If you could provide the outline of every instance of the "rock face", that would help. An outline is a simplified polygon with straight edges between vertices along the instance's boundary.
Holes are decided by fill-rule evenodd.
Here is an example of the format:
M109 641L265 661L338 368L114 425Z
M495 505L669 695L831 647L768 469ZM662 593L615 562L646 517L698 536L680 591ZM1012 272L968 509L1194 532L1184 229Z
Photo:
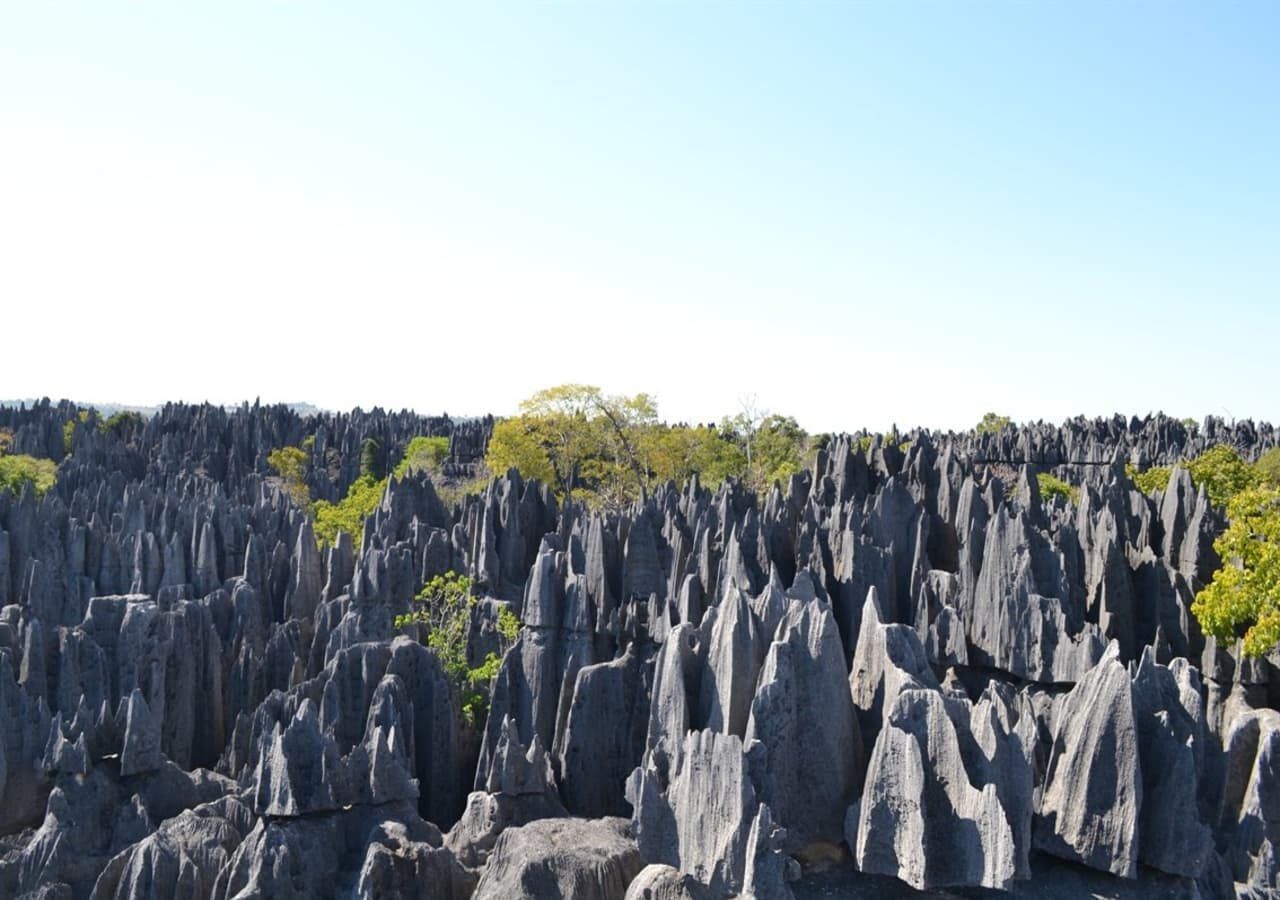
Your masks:
M760 799L771 807L773 816L786 830L788 846L797 848L816 840L840 841L845 809L857 796L864 774L861 740L851 696L845 688L843 654L834 618L828 606L815 598L803 604L797 602L782 618L760 674L746 731L746 745L759 747L751 767L759 773L757 786Z
M745 872L748 839L758 803L754 786L747 775L741 743L737 736L708 730L689 733L665 785L661 771L637 769L628 783L628 799L635 809L633 822L636 839L644 859L668 864L710 886L713 891L731 893L741 889Z
M508 830L500 837L474 895L475 900L538 900L545 897L562 897L566 900L623 900L627 887L644 866L625 820L607 818L594 821L562 818L542 820Z
M1138 858L1138 824L1143 795L1138 736L1129 677L1118 657L1118 645L1112 644L1103 658L1066 697L1058 714L1040 808L1035 824L1035 845L1046 852L1127 878L1136 877Z
M298 446L311 499L338 502L369 463L391 470L415 435L450 438L442 475L455 488L483 456L492 424L379 411L303 417L284 407L168 406L149 419L108 425L90 415L66 452L62 429L80 410L44 402L0 413L14 449L60 463L53 489L0 490L0 897L596 897L788 899L797 876L838 878L854 894L889 890L887 877L921 889L993 888L1024 896L1265 896L1279 891L1280 653L1256 660L1201 636L1189 607L1219 562L1211 546L1223 520L1181 462L1224 442L1251 459L1280 442L1271 426L1208 420L1194 432L1167 417L1011 427L996 433L833 436L806 470L756 496L737 483L660 485L629 508L595 512L511 471L454 503L423 473L388 479L370 516L327 544L267 461L273 449ZM449 642L396 622L432 578L452 571L471 577L477 601ZM1166 489L1142 495L1124 465L1177 467ZM1036 476L1047 471L1069 481L1072 497L1042 498Z
M851 810L849 839L860 869L871 873L892 875L921 890L964 884L1003 889L1010 885L1016 873L1016 850L1014 836L994 783L978 789L971 786L961 758L960 745L940 692L913 688L898 694L875 746L868 771L868 787L859 804ZM945 854L933 849L946 846Z

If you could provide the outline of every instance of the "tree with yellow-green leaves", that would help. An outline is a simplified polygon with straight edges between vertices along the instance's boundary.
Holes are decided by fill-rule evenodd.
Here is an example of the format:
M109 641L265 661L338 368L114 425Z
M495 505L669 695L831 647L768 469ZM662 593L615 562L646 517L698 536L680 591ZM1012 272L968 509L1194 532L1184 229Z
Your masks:
M497 474L515 467L525 478L536 478L550 484L561 497L577 497L616 507L644 493L651 481L647 462L651 433L658 424L656 406L651 396L642 393L633 396L607 395L592 385L566 384L541 390L521 403L519 415L496 423L486 455L486 465Z
M1214 575L1211 583L1198 594L1191 609L1205 632L1228 644L1243 633L1245 654L1259 657L1280 642L1280 488L1269 486L1248 487L1232 497L1226 506L1230 524L1214 543L1223 565Z
M8 455L0 452L0 491L20 494L26 482L31 482L37 496L42 496L55 484L57 475L57 465L52 460L37 458L26 455Z
M697 473L703 484L714 488L727 478L738 478L757 488L766 488L776 480L783 481L803 467L809 437L792 418L760 412L726 419L719 427L665 424L659 420L656 402L650 394L608 395L595 386L567 384L539 391L521 404L519 415L496 422L485 459L494 474L515 468L525 477L538 479L552 486L559 497L572 497L601 508L620 509L666 481L680 482Z
M305 478L307 455L300 447L288 446L275 449L268 454L267 462L277 473L285 490L299 507L306 509L310 506L310 493Z

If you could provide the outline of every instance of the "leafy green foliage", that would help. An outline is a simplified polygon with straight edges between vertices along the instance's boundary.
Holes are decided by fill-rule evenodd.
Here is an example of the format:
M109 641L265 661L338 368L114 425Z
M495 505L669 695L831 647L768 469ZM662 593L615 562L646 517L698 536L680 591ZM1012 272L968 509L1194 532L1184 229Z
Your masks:
M1067 482L1049 473L1038 473L1036 477L1042 500L1046 503L1059 496L1075 503L1079 495L1079 489L1071 485Z
M510 643L514 643L518 635L521 624L519 620L509 608L503 608L500 613L497 625L498 629L504 640Z
M14 439L13 432L7 429L0 429L0 455L2 455L10 450L12 447Z
M338 531L344 531L351 535L354 547L358 550L362 542L365 519L375 511L380 503L387 484L387 479L375 479L368 475L362 475L352 483L346 496L336 504L321 500L316 502L312 508L314 515L314 532L318 542L322 547L332 545L337 539Z
M90 414L88 410L81 410L76 418L70 419L65 422L63 428L63 449L65 454L70 455L73 449L75 429L79 426L88 422Z
M510 469L517 469L525 479L536 479L557 488L557 492L564 496L546 445L547 438L542 423L533 417L517 416L498 421L494 425L486 453L485 464L493 473L504 474Z
M1195 598L1191 608L1203 630L1225 643L1231 643L1243 628L1245 654L1255 657L1267 653L1280 639L1280 489L1272 487L1249 487L1231 498L1227 506L1230 524L1213 545L1224 562L1210 583Z
M790 476L802 470L808 435L791 416L770 415L764 418L754 438L754 456L747 480L754 488L767 490L775 481L785 485Z
M1262 454L1254 465L1255 472L1260 483L1267 486L1280 487L1280 447L1276 447Z
M483 494L491 479L486 468L481 465L480 470L471 478L454 482L446 481L436 485L437 494L447 510L451 510L462 503L467 496Z
M310 493L305 478L307 455L300 447L287 446L272 451L268 454L267 462L279 475L285 488L297 506L306 509L310 507Z
M38 497L42 496L53 486L56 480L57 465L51 460L35 458L27 455L0 455L0 490L20 494L26 482L30 481Z
M715 489L727 478L742 476L746 469L746 457L743 448L730 433L712 426L700 426L694 427L661 425L652 430L645 443L646 461L650 469L652 482L656 484L670 481L680 484L696 473L704 486Z
M1210 501L1217 506L1226 506L1234 496L1257 482L1257 476L1252 466L1241 458L1233 448L1225 445L1217 445L1190 462L1187 467L1197 488L1203 486Z
M1167 487L1171 473L1170 467L1153 467L1140 472L1131 465L1126 465L1126 473L1142 493L1148 495L1156 491L1164 491Z
M379 480L386 476L385 458L383 452L381 442L375 438L371 437L365 439L361 446L360 474Z
M724 420L719 427L674 425L659 422L656 403L650 395L614 396L589 385L568 384L542 390L520 404L520 414L495 424L485 460L487 467L496 474L515 467L525 478L536 478L552 486L558 497L582 500L591 506L617 510L667 480L681 483L695 472L712 489L729 477L739 478L756 487L765 487L776 480L783 481L803 467L809 439L793 418L750 411Z
M424 586L415 599L416 607L412 612L396 617L395 624L397 628L418 624L427 627L427 645L432 648L448 674L455 679L465 676L469 671L466 650L466 641L471 609L476 602L472 592L472 580L467 576L451 571L435 577Z
M997 433L1003 430L1011 424L1011 419L1007 416L1002 416L994 412L987 412L975 427L975 432L986 434L992 434Z
M116 437L123 437L133 430L142 426L143 420L139 413L131 411L119 411L100 421L98 427L101 433Z
M559 497L579 497L591 503L615 507L635 498L650 484L645 454L649 437L658 424L655 401L644 393L631 397L606 395L594 385L566 384L539 391L521 403L519 415L496 424L485 460L490 471L503 472L514 466L525 478L537 478L552 486Z
M470 577L453 572L433 578L415 598L416 608L410 613L396 617L395 624L398 629L419 624L427 629L427 644L435 653L449 676L459 688L462 714L467 725L479 727L487 713L490 687L500 668L501 660L497 654L489 653L479 666L470 667L467 657L467 636L475 601ZM505 643L515 642L521 624L512 612L504 609L499 618L498 629Z
M448 457L450 448L448 437L417 436L411 439L406 448L404 456L393 472L398 481L413 472L423 471L434 477L439 473L444 462Z

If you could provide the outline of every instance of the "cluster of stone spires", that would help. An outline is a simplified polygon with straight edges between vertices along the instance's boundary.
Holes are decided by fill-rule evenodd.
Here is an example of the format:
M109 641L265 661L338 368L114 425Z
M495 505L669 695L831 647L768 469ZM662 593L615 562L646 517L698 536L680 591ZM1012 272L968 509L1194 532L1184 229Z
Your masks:
M1280 658L1253 660L1203 637L1189 611L1193 595L1219 565L1211 547L1222 517L1176 464L1222 442L1252 458L1280 441L1271 427L1209 420L1195 431L1167 418L1093 420L964 435L911 432L909 444L834 438L806 471L758 498L738 486L667 485L619 516L590 512L510 473L448 510L424 475L391 482L357 545L350 535L321 551L306 516L268 474L267 453L314 435L309 485L315 497L339 497L359 472L360 446L372 436L393 456L416 434L447 434L458 468L482 456L489 425L378 412L303 418L282 407L170 407L116 433L81 428L50 492L0 496L0 896L129 896L724 897L786 898L815 847L848 856L849 879L888 875L919 889L971 886L1035 894L1037 872L1053 858L1094 890L1216 897L1280 890L1277 861ZM425 581L451 570L469 574L480 590L467 643L473 663L501 645L496 621L509 608L523 627L503 660L483 730L462 717L457 689L432 651L393 626ZM62 458L67 405L0 411L17 451ZM1176 466L1166 490L1140 494L1124 464ZM1079 488L1078 500L1041 498L1035 472L1051 470Z

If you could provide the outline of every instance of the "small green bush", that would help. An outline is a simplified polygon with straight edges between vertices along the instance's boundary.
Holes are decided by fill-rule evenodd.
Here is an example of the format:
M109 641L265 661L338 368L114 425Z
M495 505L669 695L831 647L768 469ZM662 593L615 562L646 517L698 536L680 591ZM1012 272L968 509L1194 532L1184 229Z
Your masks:
M387 479L376 479L365 475L356 479L350 487L346 496L336 504L324 500L318 501L311 507L314 517L314 530L317 540L322 547L332 545L337 539L338 531L344 531L352 536L354 546L358 549L362 541L365 519L375 511L380 503L387 484Z
M438 474L449 453L450 446L448 437L417 436L410 440L406 448L404 456L393 472L398 481L413 472L423 471L433 476Z
M87 423L89 418L89 410L81 410L78 414L77 418L70 419L65 422L63 428L63 445L64 453L68 455L72 453L74 442L74 438L75 430L78 425Z
M310 507L311 497L305 478L307 455L300 447L286 446L272 451L268 454L267 463L279 474L285 489L299 507L306 509Z
M1167 487L1171 473L1170 467L1152 467L1144 471L1140 472L1131 465L1126 465L1126 473L1140 491L1144 494L1150 494L1156 491L1164 491Z
M1274 487L1280 487L1280 446L1270 450L1261 455L1254 466L1258 478L1261 483Z
M1037 480L1042 502L1051 502L1054 497L1060 496L1075 503L1079 496L1079 489L1071 485L1067 482L1049 473L1037 473Z
M1203 486L1210 501L1217 506L1225 508L1235 495L1254 485L1257 481L1257 476L1253 467L1239 456L1231 446L1217 445L1190 462L1187 467L1197 488Z
M37 496L43 496L56 482L57 465L51 460L35 458L27 455L0 455L0 490L18 494L29 480L32 483Z
M1000 432L1011 424L1011 419L1007 416L1002 416L992 412L986 412L979 423L975 427L976 432L982 434L992 434Z
M397 628L419 625L427 628L427 644L435 653L447 673L459 688L462 715L468 725L474 727L482 725L488 710L490 687L501 666L499 654L489 653L479 666L470 667L467 658L467 638L472 609L476 603L470 578L454 571L431 579L416 597L414 612L396 617L395 624ZM513 613L505 608L499 616L498 629L506 644L512 643L518 634L520 623Z
M131 411L119 411L100 421L98 425L100 433L107 434L117 437L122 437L128 432L142 425L142 418L139 413Z
M1223 563L1210 582L1195 598L1191 609L1203 631L1228 645L1243 633L1245 654L1256 657L1265 654L1280 641L1280 488L1251 487L1239 492L1228 503L1229 526L1215 541L1214 546Z
M371 437L364 440L361 446L361 453L360 474L380 480L386 476L385 461L380 441L375 438Z
M498 629L503 638L508 642L514 643L518 635L521 624L519 620L511 610L507 608L503 608L499 614Z

